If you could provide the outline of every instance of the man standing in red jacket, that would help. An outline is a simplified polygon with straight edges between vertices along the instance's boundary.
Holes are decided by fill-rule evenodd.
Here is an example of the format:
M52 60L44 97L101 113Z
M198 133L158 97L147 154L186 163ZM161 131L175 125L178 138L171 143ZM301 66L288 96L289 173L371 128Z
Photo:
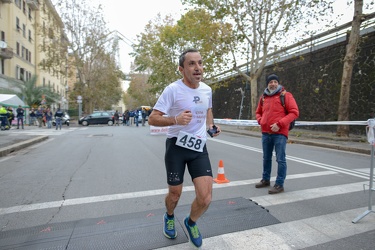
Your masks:
M267 191L270 194L276 194L284 191L284 181L286 177L287 170L286 157L286 145L288 137L289 128L289 124L299 116L299 110L296 102L292 94L288 92L286 92L283 86L279 84L279 79L277 75L271 74L266 78L267 87L260 99L256 112L256 118L261 127L262 135L263 161L263 172L261 181L254 186L257 188L261 188L270 186L270 182L272 166L272 155L274 148L276 153L276 160L278 164L277 176L276 178L275 185ZM280 96L283 94L285 98L284 100L285 108L283 105Z

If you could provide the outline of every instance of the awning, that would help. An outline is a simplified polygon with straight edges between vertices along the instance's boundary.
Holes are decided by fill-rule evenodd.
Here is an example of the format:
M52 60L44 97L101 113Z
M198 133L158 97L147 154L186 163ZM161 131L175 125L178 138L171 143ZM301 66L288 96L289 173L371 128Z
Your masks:
M8 107L10 106L16 108L20 105L24 108L28 108L31 106L25 105L25 104L17 95L7 94L0 94L0 105L2 105Z

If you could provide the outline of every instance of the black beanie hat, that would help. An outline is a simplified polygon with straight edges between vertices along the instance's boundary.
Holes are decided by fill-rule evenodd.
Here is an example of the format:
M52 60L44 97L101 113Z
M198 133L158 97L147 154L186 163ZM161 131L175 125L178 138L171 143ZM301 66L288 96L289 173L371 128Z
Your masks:
M277 80L275 81L279 82L279 79L277 75L276 74L272 74L267 77L266 81L267 85L271 80Z

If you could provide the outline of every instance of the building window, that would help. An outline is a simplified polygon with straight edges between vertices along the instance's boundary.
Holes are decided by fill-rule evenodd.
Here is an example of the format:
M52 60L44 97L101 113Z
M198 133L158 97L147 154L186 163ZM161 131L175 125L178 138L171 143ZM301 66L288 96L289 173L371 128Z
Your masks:
M32 13L31 15L32 11L30 7L28 7L28 17L31 22L32 18Z
M28 76L28 74L25 69L20 67L20 66L17 65L16 68L16 79L20 80L25 81L27 76Z
M16 73L15 77L16 79L20 79L19 75L20 67L18 66L16 66L16 72L14 73Z
M26 3L27 2L23 1L23 11L25 15L26 13Z
M16 52L19 57L20 55L20 45L17 41L16 46Z
M43 78L43 87L47 86L46 85L46 81L44 77Z
M24 68L20 68L20 76L19 74L20 78L19 79L23 81L25 81L25 72Z
M30 29L28 32L28 38L29 42L32 42L33 41L31 31Z
M31 51L29 51L29 62L31 62Z
M0 68L1 72L0 70L0 74L6 74L4 73L5 71L5 67L4 69L5 61L4 59L1 59L0 62L1 67Z
M26 47L22 46L21 55L22 58L25 58L25 48Z
M22 29L23 33L23 35L26 39L26 26L27 25L23 24L23 31Z
M15 0L15 5L19 8L21 9L21 0Z
M18 17L16 17L16 28L19 33L21 28L20 25L20 21Z

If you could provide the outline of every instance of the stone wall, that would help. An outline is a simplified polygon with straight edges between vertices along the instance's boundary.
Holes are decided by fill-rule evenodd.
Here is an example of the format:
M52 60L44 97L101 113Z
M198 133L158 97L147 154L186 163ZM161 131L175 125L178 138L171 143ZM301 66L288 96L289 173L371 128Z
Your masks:
M297 120L306 121L336 121L338 116L338 108L343 67L343 60L345 55L346 43L340 43L291 59L286 60L270 66L264 69L262 76L258 79L258 98L266 87L265 79L268 74L275 73L279 76L280 82L287 90L293 94L299 106L300 112L300 116ZM358 55L353 72L350 94L350 121L365 121L370 118L374 118L375 108L375 32L371 32L361 39ZM217 83L212 86L214 90L213 94L214 112L215 118L227 118L238 119L239 117L241 98L241 92L236 90L240 88L245 89L245 80L241 77L237 76L222 82ZM241 119L250 119L250 93L247 89L245 96ZM336 131L336 126L313 126L308 129ZM350 133L364 133L366 129L362 126L350 126Z

